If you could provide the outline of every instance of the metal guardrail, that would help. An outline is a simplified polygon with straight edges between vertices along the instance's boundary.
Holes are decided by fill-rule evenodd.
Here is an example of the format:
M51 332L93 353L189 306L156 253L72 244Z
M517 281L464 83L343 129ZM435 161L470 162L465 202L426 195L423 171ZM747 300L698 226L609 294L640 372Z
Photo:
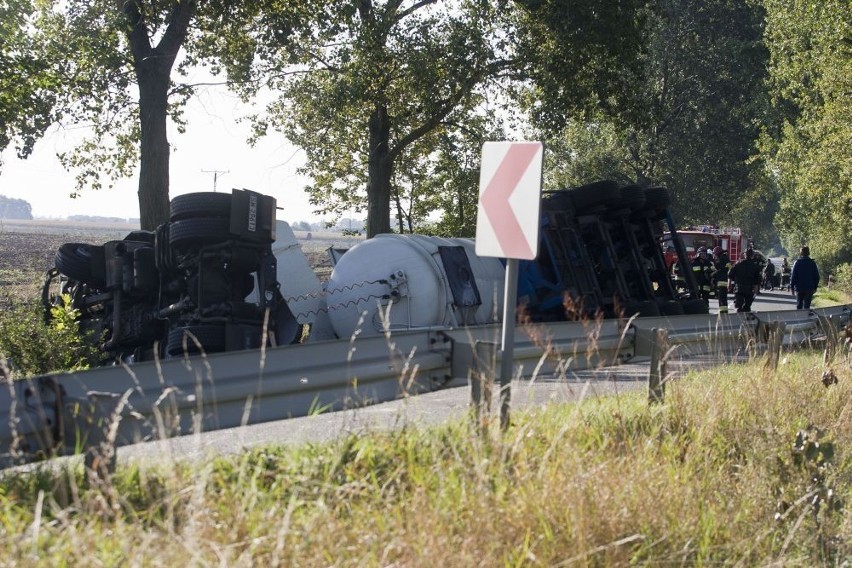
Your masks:
M359 337L258 350L220 353L36 377L0 385L0 466L5 467L52 456L102 450L139 442L363 406L465 383L477 365L477 344L499 345L500 325L465 328L445 328L393 333L389 336ZM666 330L668 342L690 353L717 353L741 350L768 342L768 328L782 331L784 345L798 345L820 336L829 336L850 323L850 305L807 311L784 311L753 314L700 315L647 318L519 325L516 329L514 353L515 375L521 377L614 365L653 357L657 330ZM499 359L499 348L488 351Z

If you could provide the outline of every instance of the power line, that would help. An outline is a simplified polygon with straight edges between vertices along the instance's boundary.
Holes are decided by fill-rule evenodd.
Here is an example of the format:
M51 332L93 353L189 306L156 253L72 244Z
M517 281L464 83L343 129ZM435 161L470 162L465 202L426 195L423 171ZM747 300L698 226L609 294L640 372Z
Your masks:
M226 174L230 172L229 170L205 170L201 169L202 173L213 173L213 190L215 193L217 189L217 185L219 174Z

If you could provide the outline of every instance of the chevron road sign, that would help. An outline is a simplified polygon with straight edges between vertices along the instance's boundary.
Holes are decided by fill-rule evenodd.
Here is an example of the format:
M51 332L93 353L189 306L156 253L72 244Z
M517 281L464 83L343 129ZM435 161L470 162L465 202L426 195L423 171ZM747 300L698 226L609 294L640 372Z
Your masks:
M483 145L480 178L480 190L475 247L478 256L506 258L501 347L502 354L499 377L500 391L500 426L505 429L509 425L510 390L509 386L513 375L513 358L519 260L532 260L537 256L543 152L543 144L539 142L487 142Z
M543 152L543 144L539 142L486 142L483 146L480 179L480 191L476 235L476 253L480 256L530 260L537 256Z

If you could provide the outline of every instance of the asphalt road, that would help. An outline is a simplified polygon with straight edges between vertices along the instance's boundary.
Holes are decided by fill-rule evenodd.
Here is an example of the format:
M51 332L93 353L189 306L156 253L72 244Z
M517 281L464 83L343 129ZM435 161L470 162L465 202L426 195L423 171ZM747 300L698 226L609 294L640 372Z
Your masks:
M789 292L776 289L773 291L762 290L756 297L752 307L752 312L762 312L788 310L792 310L796 309L796 296ZM710 299L710 313L714 314L718 314L718 301L715 299ZM735 312L733 295L729 295L728 302L729 312Z

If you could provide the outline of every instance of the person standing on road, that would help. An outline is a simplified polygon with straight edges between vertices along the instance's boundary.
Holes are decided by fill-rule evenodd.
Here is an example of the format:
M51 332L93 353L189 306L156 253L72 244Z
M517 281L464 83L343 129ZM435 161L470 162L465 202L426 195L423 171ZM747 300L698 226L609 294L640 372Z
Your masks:
M703 246L698 249L697 254L693 259L691 263L693 273L699 290L700 296L705 302L709 302L711 287L711 275L713 266L708 256L706 247Z
M775 267L771 260L767 258L765 267L763 271L763 286L765 289L774 290Z
M809 246L803 246L800 250L800 256L793 265L790 282L791 291L797 296L797 309L810 309L812 298L819 284L820 278L820 274L816 264L810 257Z
M728 305L727 301L728 289L728 277L731 266L731 262L727 252L724 251L721 246L716 246L713 250L713 264L714 268L713 277L715 284L718 303L718 313L728 313Z
M734 302L738 312L750 312L754 298L761 281L761 266L754 258L754 249L747 249L745 252L745 258L733 265L729 272L728 278L730 287L736 284L735 298Z

